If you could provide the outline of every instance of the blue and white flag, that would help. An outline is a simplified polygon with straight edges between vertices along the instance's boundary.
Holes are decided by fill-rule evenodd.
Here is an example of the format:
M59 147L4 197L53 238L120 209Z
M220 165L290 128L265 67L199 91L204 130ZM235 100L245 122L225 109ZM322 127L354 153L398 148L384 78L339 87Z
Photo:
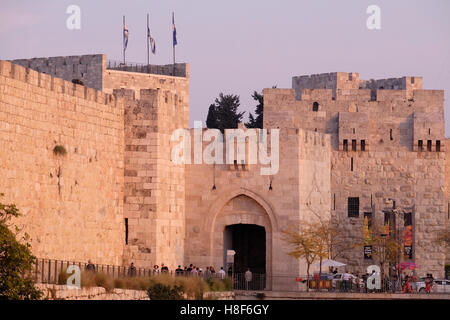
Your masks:
M173 36L173 46L177 45L176 33L176 29L174 19L174 12L172 16L172 20Z
M125 24L124 23L123 30L123 46L124 50L126 50L128 42L128 30Z
M147 32L148 38L150 45L152 53L155 54L156 52L156 44L154 39L151 34L149 27L146 29L148 29Z

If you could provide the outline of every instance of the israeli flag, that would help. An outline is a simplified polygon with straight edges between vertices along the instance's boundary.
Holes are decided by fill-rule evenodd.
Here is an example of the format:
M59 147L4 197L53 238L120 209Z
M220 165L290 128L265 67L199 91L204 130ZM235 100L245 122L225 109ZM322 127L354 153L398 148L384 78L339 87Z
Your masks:
M156 52L156 44L154 39L151 34L149 27L148 26L147 35L148 33L148 38L149 40L152 53L155 54Z
M124 50L126 50L128 42L128 30L125 24L124 23L123 32L123 42Z
M174 12L172 16L172 20L173 36L173 46L177 45L176 33L176 29L174 19Z

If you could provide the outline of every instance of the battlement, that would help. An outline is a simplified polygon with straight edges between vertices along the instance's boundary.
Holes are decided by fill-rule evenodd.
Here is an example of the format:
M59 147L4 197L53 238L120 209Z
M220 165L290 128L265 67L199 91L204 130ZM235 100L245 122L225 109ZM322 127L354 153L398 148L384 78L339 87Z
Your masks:
M357 73L334 72L332 73L316 74L300 76L294 76L292 79L292 88L295 89L297 99L300 100L302 96L302 89L332 89L332 95L335 99L336 95L336 89L358 89L359 83L359 74Z
M292 78L292 87L296 92L296 100L302 100L305 93L311 91L305 91L306 89L315 90L331 89L332 93L332 99L342 99L347 100L348 96L360 95L358 90L370 90L370 94L371 100L377 100L377 90L407 90L406 97L411 98L413 90L422 90L423 77L407 76L396 78L363 80L359 80L359 73L334 72L330 73L296 76ZM367 92L362 95L366 96Z
M423 77L406 76L404 77L396 78L380 79L376 80L372 79L367 81L368 80L360 80L359 89L368 89L375 90L379 89L392 90L422 90Z
M105 93L101 91L81 85L70 82L63 79L51 76L51 75L39 72L8 61L0 60L0 74L6 77L24 82L30 85L43 88L58 93L66 94L72 96L90 101L107 105L114 107L123 103L121 98L116 98L114 95Z
M72 82L73 81L80 82L87 87L103 91L110 89L108 85L109 75L113 72L123 72L123 75L116 75L119 77L127 78L129 73L132 75L138 73L151 75L168 77L174 79L180 79L184 80L189 77L189 65L185 63L170 64L164 65L151 65L131 63L124 64L118 61L106 60L106 54L92 54L94 55L65 56L11 60L12 63L46 74Z
M130 63L124 64L117 61L109 60L108 61L105 69L112 70L116 70L121 71L142 73L159 75L172 76L178 77L189 78L189 65L185 63L181 63L161 65L148 65L144 64Z
M77 80L82 82L86 86L98 90L102 90L103 70L105 69L106 61L106 56L103 54L95 54L93 55L69 56L48 57L44 58L21 59L13 60L11 62L36 71L42 73L51 75L69 81Z

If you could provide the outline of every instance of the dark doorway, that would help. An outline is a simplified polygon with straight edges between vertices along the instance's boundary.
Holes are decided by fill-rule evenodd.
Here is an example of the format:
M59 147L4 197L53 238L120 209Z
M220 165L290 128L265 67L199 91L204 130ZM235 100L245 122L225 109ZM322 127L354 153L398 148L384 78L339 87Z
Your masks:
M245 273L249 267L252 273L262 274L266 273L266 235L265 228L263 227L251 224L236 224L227 226L224 231L224 250L231 249L235 251L236 253L234 257L234 273Z

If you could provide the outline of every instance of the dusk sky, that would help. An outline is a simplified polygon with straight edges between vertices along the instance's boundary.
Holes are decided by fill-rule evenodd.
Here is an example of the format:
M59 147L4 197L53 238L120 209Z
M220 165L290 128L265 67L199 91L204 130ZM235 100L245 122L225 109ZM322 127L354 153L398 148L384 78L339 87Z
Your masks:
M0 59L9 59L106 53L108 59L122 60L122 16L125 15L129 32L127 61L146 63L146 14L150 13L150 27L156 42L157 54L150 57L151 64L167 64L172 62L171 14L174 10L178 44L176 48L177 61L190 63L190 124L195 120L205 121L208 108L220 92L240 95L242 111L254 111L255 103L251 97L253 91L276 85L280 88L291 88L291 76L341 71L360 73L360 79L399 77L407 75L424 77L424 89L442 89L446 91L446 136L450 134L450 0L418 1L405 0L301 1L235 1L190 0L168 1L100 1L0 0ZM381 30L370 30L366 27L367 7L373 4L381 7ZM67 7L73 4L81 8L81 30L70 30L66 28Z

